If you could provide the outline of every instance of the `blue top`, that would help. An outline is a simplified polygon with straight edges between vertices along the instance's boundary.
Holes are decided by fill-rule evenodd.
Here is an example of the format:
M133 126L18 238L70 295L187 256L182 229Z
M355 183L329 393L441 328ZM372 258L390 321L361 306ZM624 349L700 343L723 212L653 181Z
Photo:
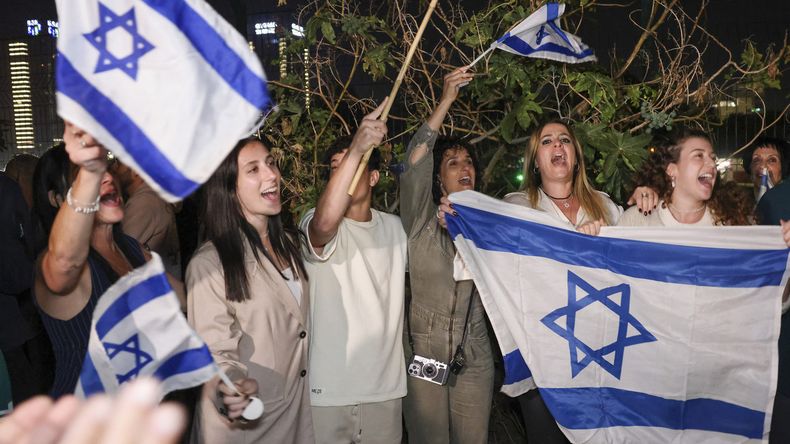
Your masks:
M79 313L69 320L62 320L54 318L48 315L39 308L42 321L51 341L56 363L54 382L50 394L54 398L74 392L88 346L93 312L99 297L120 278L105 259L91 247L88 258L88 266L90 271L92 288L89 300L85 306ZM145 262L145 258L138 242L133 238L126 235L122 235L114 239L124 255L129 261L133 268L141 267Z

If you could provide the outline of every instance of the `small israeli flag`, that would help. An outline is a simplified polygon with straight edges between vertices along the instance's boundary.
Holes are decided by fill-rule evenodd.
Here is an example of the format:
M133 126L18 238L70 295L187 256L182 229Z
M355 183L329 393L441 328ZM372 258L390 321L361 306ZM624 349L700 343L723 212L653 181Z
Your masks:
M494 49L500 49L512 53L528 57L541 58L567 63L579 63L597 60L592 50L576 36L561 29L559 23L559 18L564 13L565 5L556 3L547 3L510 30L503 36L492 44L488 49L472 62L469 66L476 64L481 58Z
M125 163L137 171L167 200L176 201L188 195L209 177L238 140L251 133L264 108L270 105L265 76L259 61L244 39L203 0L56 0L60 29L56 67L57 101L59 115L92 134Z
M774 186L773 182L771 181L769 172L767 168L763 168L761 172L761 182L758 191L757 190L756 202L760 201L764 194Z
M75 393L79 396L86 397L96 393L115 393L121 384L140 376L152 376L162 381L163 394L176 390L196 386L217 375L218 369L207 346L188 324L180 310L178 300L168 282L160 257L154 253L151 261L121 278L102 295L94 310L88 349Z
M599 236L589 236L568 230L546 213L501 202L469 190L449 196L458 217L448 218L448 228L465 265L476 284L502 349L506 372L503 390L521 388L532 378L551 413L567 437L575 443L767 443L776 384L782 291L788 285L790 251L782 240L779 227L605 227Z

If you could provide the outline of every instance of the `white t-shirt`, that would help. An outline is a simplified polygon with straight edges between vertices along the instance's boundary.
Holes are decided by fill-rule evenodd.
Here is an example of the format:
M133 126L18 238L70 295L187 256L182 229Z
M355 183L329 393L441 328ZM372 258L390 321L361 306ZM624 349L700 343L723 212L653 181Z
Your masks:
M678 226L714 226L715 222L709 208L707 206L700 220L694 223L685 224L677 221L671 213L668 207L665 207L663 199L658 204L656 210L646 216L642 213L634 206L625 211L617 225L622 226L665 226L669 227Z
M321 255L316 254L308 238L305 252L310 288L312 333L311 337L309 374L311 402L312 406L338 406L387 401L406 396L406 377L402 338L404 308L405 274L407 262L407 238L399 217L372 210L372 221L359 222L346 218L341 222L336 235L325 247ZM309 236L308 225L314 214L313 208L303 217L300 227Z

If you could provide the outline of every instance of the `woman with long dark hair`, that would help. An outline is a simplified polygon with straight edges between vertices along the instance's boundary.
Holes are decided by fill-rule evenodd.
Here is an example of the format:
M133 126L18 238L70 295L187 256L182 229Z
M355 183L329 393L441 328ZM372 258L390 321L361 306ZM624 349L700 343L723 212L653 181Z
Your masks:
M192 437L195 442L249 443L258 442L306 443L314 441L307 380L309 299L306 273L299 247L301 234L295 229L284 226L279 216L282 208L280 193L281 176L276 161L268 148L257 138L246 138L238 143L206 184L204 217L206 241L196 252L187 269L188 319L210 348L216 362L234 383L235 387L220 386L205 391L197 409ZM248 422L240 418L252 395L259 396L266 410L260 419Z

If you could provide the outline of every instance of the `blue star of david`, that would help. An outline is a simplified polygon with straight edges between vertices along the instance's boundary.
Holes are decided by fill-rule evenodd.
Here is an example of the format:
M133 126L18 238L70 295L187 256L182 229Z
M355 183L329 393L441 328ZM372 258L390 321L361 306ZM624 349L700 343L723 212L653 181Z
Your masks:
M122 15L118 15L101 3L99 3L99 27L90 33L82 34L99 52L99 58L94 73L98 73L118 69L124 72L136 81L139 59L155 47L140 35L137 30L134 8ZM129 54L119 58L109 50L107 35L116 28L123 28L132 38L132 43Z
M103 344L110 360L120 353L125 352L134 354L135 367L123 375L116 375L119 385L133 378L149 363L154 359L147 353L143 351L140 347L138 335L134 333L131 337L120 344L114 344L103 341Z
M545 29L545 25L541 25L536 35L536 45L540 45L544 37L548 36L549 34Z
M629 312L630 306L630 285L622 284L601 289L597 289L569 270L568 275L568 305L553 311L541 319L542 323L555 333L567 340L569 345L572 377L575 377L592 362L595 362L614 377L620 379L622 369L624 349L630 346L658 340ZM619 317L619 323L616 341L595 350L575 336L576 313L595 302L601 303ZM628 338L627 334L629 325L639 333ZM577 299L577 287L588 294L581 299ZM566 327L559 326L557 319L566 316ZM604 357L614 353L614 363L607 361ZM620 293L621 299L619 306L612 298ZM584 353L584 358L579 361L578 356L579 349Z

